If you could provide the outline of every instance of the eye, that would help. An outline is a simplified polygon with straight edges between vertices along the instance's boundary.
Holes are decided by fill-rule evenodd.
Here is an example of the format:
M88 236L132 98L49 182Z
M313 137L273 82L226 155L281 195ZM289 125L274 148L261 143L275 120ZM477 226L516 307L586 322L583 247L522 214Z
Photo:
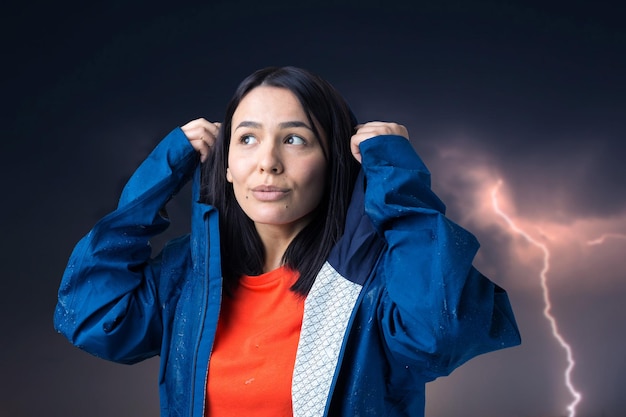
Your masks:
M286 138L285 143L295 145L302 145L306 144L306 140L303 138L299 136L295 135L291 135Z
M254 136L250 135L242 135L240 139L240 143L248 145L248 144L252 144L257 142L257 140Z

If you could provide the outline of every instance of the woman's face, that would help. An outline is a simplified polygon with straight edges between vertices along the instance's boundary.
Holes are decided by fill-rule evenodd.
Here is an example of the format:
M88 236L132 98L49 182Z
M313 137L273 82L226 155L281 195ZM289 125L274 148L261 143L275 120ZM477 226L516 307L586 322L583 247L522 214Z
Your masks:
M265 86L259 86L250 91L240 102L233 115L228 159L227 180L233 184L235 198L247 216L253 220L258 228L272 226L294 237L310 220L310 215L319 204L325 189L325 173L327 164L322 147L322 138L316 137L301 104L292 92L284 88Z

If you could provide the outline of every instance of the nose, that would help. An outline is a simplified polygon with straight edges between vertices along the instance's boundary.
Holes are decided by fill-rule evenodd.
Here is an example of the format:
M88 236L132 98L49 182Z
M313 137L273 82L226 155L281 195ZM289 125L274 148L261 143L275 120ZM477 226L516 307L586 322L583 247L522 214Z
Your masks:
M277 174L282 173L284 168L282 162L282 160L279 147L272 141L265 141L264 146L261 146L259 158L259 171L272 174Z

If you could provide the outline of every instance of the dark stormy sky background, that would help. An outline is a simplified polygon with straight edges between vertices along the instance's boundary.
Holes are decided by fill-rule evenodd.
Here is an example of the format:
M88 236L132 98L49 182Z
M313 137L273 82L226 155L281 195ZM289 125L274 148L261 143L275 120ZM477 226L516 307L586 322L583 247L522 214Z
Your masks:
M475 264L509 292L523 336L522 346L479 357L428 387L428 417L565 417L577 391L583 398L574 410L577 417L626 416L624 389L626 297L626 33L623 9L605 2L441 1L283 1L210 1L193 5L113 0L101 3L21 2L1 12L2 72L1 208L0 417L69 416L157 416L157 358L132 367L104 362L74 348L53 330L52 319L57 287L72 247L100 217L113 209L123 183L159 139L175 127L199 116L220 121L227 101L240 80L258 68L270 65L294 65L308 68L329 80L344 94L361 120L393 120L407 125L414 146L432 170L434 188L447 204L449 217L475 233L483 245ZM184 194L170 204L174 224L169 236L184 233L189 202ZM566 384L567 351L561 344L571 347L571 389ZM550 321L543 314L549 301L559 337L553 336Z

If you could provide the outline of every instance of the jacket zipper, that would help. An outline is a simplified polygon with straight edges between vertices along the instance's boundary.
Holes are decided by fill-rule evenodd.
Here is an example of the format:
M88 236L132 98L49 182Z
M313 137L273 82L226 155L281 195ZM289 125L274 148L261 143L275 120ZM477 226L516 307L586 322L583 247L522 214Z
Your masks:
M206 318L208 301L208 291L209 285L208 281L209 277L209 261L210 257L208 248L205 246L204 254L205 260L204 270L202 283L203 287L203 302L197 340L196 341L194 352L194 357L192 363L191 400L190 401L190 417L194 417L195 411L194 401L196 394L196 372L199 352L201 343L203 336ZM208 374L208 366L206 373L205 371L202 409L202 413L199 417L205 415L206 401L206 393ZM204 241L208 243L209 232L208 234L209 222L208 217L205 223L205 237ZM212 351L212 346L210 351Z

